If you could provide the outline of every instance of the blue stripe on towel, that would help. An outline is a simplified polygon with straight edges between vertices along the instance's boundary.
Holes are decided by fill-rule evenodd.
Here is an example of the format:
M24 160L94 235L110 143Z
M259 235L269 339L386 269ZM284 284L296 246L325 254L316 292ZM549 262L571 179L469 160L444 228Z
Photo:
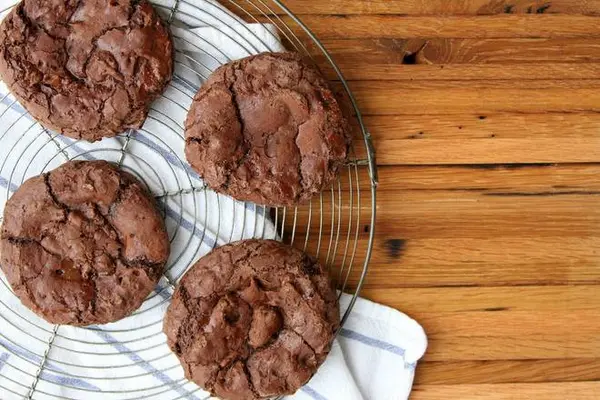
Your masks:
M7 187L9 187L9 190L12 192L16 191L18 188L18 186L12 183L10 184L10 188L8 182L5 178L4 178L0 176L0 185L6 188Z
M65 136L59 135L58 134L55 138L57 139L68 146L65 150L67 152L72 149L76 151L80 156L88 160L92 160L95 158L90 154L85 151L87 150L85 150L76 144L76 141Z
M43 369L39 376L46 381L54 383L61 386L68 386L76 388L80 388L99 392L102 389L85 381L79 378L69 376L57 375L51 373Z
M301 388L301 390L315 400L326 400L328 399L309 386L307 385L305 385L305 386Z
M165 300L170 300L171 296L167 291L168 286L161 281L159 281L154 291L159 295Z
M160 155L172 165L179 168L184 170L194 178L198 180L202 180L199 176L191 167L188 163L182 163L176 155L169 150L165 149L160 145L149 138L144 134L137 130L135 134L135 139L144 144L153 150Z
M416 362L410 363L406 362L405 357L406 350L400 347L384 341L366 336L350 329L342 328L338 334L342 337L360 342L368 346L376 348L387 351L402 357L404 361L404 365L405 369L414 370L417 364Z
M164 201L166 215L178 222L180 221L180 225L185 229L193 233L196 237L201 238L204 236L203 243L212 248L215 244L215 238L209 236L208 232L204 229L204 233L202 229L195 228L195 224L190 221L186 219L178 212L169 206Z
M406 356L405 355L405 350L402 348L381 340L369 337L352 330L341 328L339 334L343 337L354 340L358 341L369 346L377 348L393 353L402 357Z
M142 358L136 353L131 351L128 347L123 344L111 335L105 331L99 330L92 330L95 333L117 350L122 353L146 371L152 374L155 378L163 383L171 386L173 390L188 399L202 400L184 388L166 374L155 367L153 365Z
M42 358L38 355L30 351L19 346L14 345L10 342L0 338L0 346L2 346L12 353L21 357L37 363L41 362Z
M9 357L10 357L9 353L1 353L0 356L0 371L1 371Z
M44 380L61 385L66 385L79 388L96 391L100 391L100 388L81 379L73 377L56 375L47 371L42 371L41 376ZM42 360L42 357L30 351L13 344L0 338L0 345L4 347L12 353L39 364ZM46 359L46 364L57 372L64 373L66 372L59 368L54 364Z

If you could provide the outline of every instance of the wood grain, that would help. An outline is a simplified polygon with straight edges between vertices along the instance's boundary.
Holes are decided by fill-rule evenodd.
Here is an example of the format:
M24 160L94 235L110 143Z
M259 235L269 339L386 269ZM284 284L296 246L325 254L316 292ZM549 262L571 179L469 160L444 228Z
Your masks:
M600 27L595 16L558 14L527 14L521 15L503 14L498 15L464 16L406 16L400 17L389 15L306 15L301 18L320 39L343 38L356 38L360 39L371 38L538 38L561 37L569 38L580 37L596 38L600 36ZM285 24L291 26L293 31L300 36L304 36L304 32L293 24L289 17L283 15L282 19ZM257 21L271 22L265 18L259 17Z
M406 239L467 237L472 238L495 238L516 235L525 235L533 229L538 237L560 236L564 234L590 236L600 233L600 209L596 210L600 195L596 192L561 191L545 193L528 193L493 191L492 192L431 190L432 191L383 191L378 194L377 206L384 214L377 222L377 232L383 234L397 233L398 237ZM342 226L347 225L350 218L350 205L346 198L340 208L334 203L335 219L341 214ZM297 215L298 223L297 233L305 229L304 221L308 220L310 211L306 208L300 208ZM323 198L323 211L324 221L330 221L332 212L331 197ZM370 211L370 204L366 203L360 209L361 220L366 221ZM311 231L316 232L320 227L316 225L317 209L313 206ZM352 218L356 218L356 203L353 208Z
M379 245L377 245L366 283L367 288L385 288L394 289L412 287L456 287L467 286L474 287L532 285L555 285L596 284L600 283L600 264L595 256L584 250L581 245L599 246L600 241L598 237L586 239L576 236L569 238L527 238L515 237L503 239L401 239L387 235L378 235ZM351 283L355 283L358 278L358 271L354 272ZM564 253L556 248L564 249ZM542 256L541 251L547 251Z
M600 40L587 38L521 38L499 39L466 39L462 38L438 39L342 39L323 40L324 45L341 66L349 58L356 61L356 51L363 52L362 65L377 63L387 65L396 63L413 64L496 64L500 65L526 63L594 63L600 61ZM313 44L311 48L315 55L319 53ZM416 55L415 59L408 59L407 55Z
M500 39L380 39L342 39L324 39L324 44L340 66L346 78L352 80L464 80L483 79L488 80L517 79L524 80L553 78L558 79L595 79L598 75L598 62L600 58L600 43L597 39L583 38L522 38ZM335 73L315 46L309 49L326 74L332 79L337 79ZM355 57L358 52L362 57Z
M600 342L597 335L581 335L575 334L568 337L559 337L552 333L531 335L520 335L516 331L513 336L497 337L489 337L476 335L434 338L429 341L428 351L424 358L425 361L471 361L494 360L525 360L582 358L595 359L600 358Z
M482 112L477 113L424 116L420 115L384 115L366 116L365 121L374 139L378 162L382 165L419 164L543 163L593 163L598 160L598 144L600 125L600 114L593 112L552 112L526 113L510 112L494 113ZM362 147L358 146L360 158L365 156Z
M507 81L503 80L489 81L472 80L467 84L461 81L427 81L423 82L405 81L390 82L386 81L356 81L349 84L357 99L359 107L365 115L438 115L471 113L479 115L508 112L516 113L573 112L600 112L600 80L539 80ZM340 93L342 87L334 85Z
M563 62L567 63L588 62L597 62L600 58L600 49L599 42L584 38L535 38L525 39L521 38L513 39L452 39L437 39L427 40L422 44L418 41L414 44L407 40L407 47L410 51L411 47L419 50L416 62L431 64L447 64L452 63L469 64L503 64L541 62Z
M600 164L562 164L507 164L441 165L380 165L379 170L379 183L378 192L414 190L419 191L429 191L433 190L495 192L537 194L566 194L564 193L600 191ZM350 176L346 170L339 176L339 184L333 184L333 196L336 200L340 193L350 192L350 178L355 191L357 178L353 168ZM361 190L369 190L371 185L367 169L358 169L358 179ZM323 197L331 197L331 190L323 191ZM314 207L318 206L319 200L315 199L313 203Z
M541 194L564 193L564 191L583 192L588 192L600 190L600 164L509 165L501 165L497 164L485 165L479 165L466 166L459 165L447 166L384 166L379 169L381 186L378 192L399 190L432 191L432 190L496 192L530 194L528 195ZM363 183L367 178L366 171L362 176Z
M597 294L598 287L593 285L574 285L516 286L465 287L436 287L426 288L404 287L392 288L372 287L365 289L365 294L375 301L384 303L396 308L404 310L407 314L417 317L421 315L443 315L478 312L492 314L500 312L543 312L547 313L556 312L593 312L600 309L600 300Z
M380 169L380 184L375 248L371 260L371 267L366 284L368 288L384 288L474 285L478 286L599 283L600 279L600 260L594 250L600 246L597 209L600 184L600 168L597 164L508 165L490 164L467 166L387 166ZM309 209L300 209L296 214L296 240L302 244L308 231L310 238L320 232L325 235L322 253L325 257L334 218L333 233L338 225L343 227L340 237L345 239L350 221L352 238L357 227L361 245L357 249L357 258L362 259L365 255L367 238L371 228L369 224L370 204L363 204L359 214L356 206L337 208L338 195L342 196L342 204L349 205L349 184L342 178L341 192L335 191L333 196L324 196L322 213L319 200L312 203L311 228L307 230ZM364 170L359 178L363 191L368 189L368 176ZM351 274L351 284L355 285L360 274L358 269ZM291 215L286 220L288 235L293 223Z
M515 382L528 383L542 382L596 381L600 379L600 360L594 359L552 359L550 360L505 360L483 361L425 362L421 366L415 382L416 385L446 385L492 383L511 383Z

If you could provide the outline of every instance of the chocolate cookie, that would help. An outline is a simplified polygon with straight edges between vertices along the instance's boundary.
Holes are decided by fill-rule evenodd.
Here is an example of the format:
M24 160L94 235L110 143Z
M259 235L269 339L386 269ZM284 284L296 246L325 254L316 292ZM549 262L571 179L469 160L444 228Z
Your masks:
M0 26L0 76L23 106L45 127L68 136L92 141L115 135L129 128L138 128L143 124L151 102L162 93L173 73L173 47L169 32L147 0L23 0L9 13Z
M328 186L336 176L338 169L346 159L349 141L348 125L332 92L318 70L295 53L264 53L224 65L214 72L195 97L185 123L187 160L213 189L239 199L272 206L286 206L305 202Z
M170 347L178 356L188 378L220 398L231 400L261 399L295 392L311 378L330 350L334 334L339 326L339 312L336 294L323 267L303 252L275 241L265 240L247 240L223 246L202 258L189 270L178 285L165 318L164 329Z
M128 315L139 307L158 282L169 254L169 242L164 223L152 197L133 176L104 161L71 161L52 171L32 178L23 183L6 204L0 240L1 266L12 288L24 304L51 323L78 325L101 324L116 321Z

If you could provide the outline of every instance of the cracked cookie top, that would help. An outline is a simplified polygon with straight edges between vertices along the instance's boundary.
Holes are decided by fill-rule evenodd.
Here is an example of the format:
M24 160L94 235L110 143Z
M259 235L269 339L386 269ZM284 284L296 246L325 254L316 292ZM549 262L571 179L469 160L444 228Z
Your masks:
M128 315L139 307L158 282L169 254L169 242L163 220L152 197L133 176L104 161L71 161L52 171L32 178L23 183L6 204L0 240L1 266L12 288L24 304L51 323L77 325L101 324L116 321Z
M332 92L318 70L295 53L263 53L224 65L214 72L195 97L185 123L186 143L186 158L211 188L239 199L272 206L285 206L304 203L330 185L347 156L349 141L348 125Z
M169 346L178 356L188 378L220 398L231 400L259 399L294 393L312 377L330 350L334 335L339 325L339 311L336 294L323 267L313 259L299 250L272 240L246 240L220 247L198 261L186 274L178 285L165 318L164 327Z
M138 128L143 124L151 102L160 95L171 78L173 70L173 47L169 32L149 3L143 0L24 0L9 13L0 26L0 76L22 105L45 127L73 138L94 141L120 133L129 128Z

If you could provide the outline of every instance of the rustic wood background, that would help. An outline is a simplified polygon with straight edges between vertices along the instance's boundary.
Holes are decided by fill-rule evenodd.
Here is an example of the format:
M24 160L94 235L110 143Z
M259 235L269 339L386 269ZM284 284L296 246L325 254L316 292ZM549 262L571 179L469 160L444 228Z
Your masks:
M375 142L380 175L375 248L363 296L406 312L422 324L429 335L429 349L417 372L413 399L600 399L600 137L600 0L556 0L552 1L494 0L288 0L284 2L310 27L330 51L350 83Z

